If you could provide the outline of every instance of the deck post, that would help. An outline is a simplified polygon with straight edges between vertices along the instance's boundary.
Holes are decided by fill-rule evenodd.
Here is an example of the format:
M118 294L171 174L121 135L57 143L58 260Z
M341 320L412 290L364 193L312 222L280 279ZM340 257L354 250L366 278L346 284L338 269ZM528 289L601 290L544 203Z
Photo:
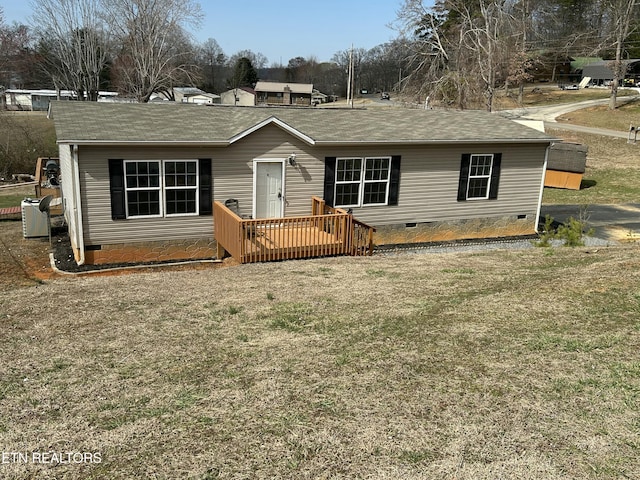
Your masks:
M221 260L224 258L226 251L222 245L220 244L221 243L216 241L216 255L217 259Z

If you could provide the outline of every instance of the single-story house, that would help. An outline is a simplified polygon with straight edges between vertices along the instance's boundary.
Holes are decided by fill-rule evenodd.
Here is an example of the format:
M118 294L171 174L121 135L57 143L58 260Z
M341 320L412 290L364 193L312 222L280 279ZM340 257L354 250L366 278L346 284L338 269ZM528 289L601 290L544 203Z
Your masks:
M254 87L257 97L257 104L274 105L283 105L310 106L312 101L313 88L313 84L286 83L263 81L258 81Z
M317 89L313 89L313 91L311 99L312 104L315 105L319 104L326 103L330 100L329 99L328 95L324 94L318 90Z
M8 89L4 91L4 106L9 110L32 111L47 111L49 107L49 103L54 100L73 100L77 99L76 93L69 90L37 89ZM111 101L118 96L118 92L112 92L100 91L98 95L98 101Z
M217 254L212 213L218 202L233 206L238 218L282 218L308 215L312 196L321 197L327 205L349 210L356 219L376 228L375 243L386 244L534 234L538 224L548 148L555 139L544 133L488 112L404 109L298 109L267 107L200 107L184 104L103 104L87 102L53 102L49 113L55 124L60 159L63 205L76 261L87 264L166 259L209 258Z
M614 73L612 67L613 60L601 60L585 65L582 70L582 78L589 78L592 85L609 85L614 78ZM625 83L635 87L640 81L640 59L628 59L622 61L626 72L623 79L621 79L621 84Z
M256 91L248 87L239 87L221 93L220 96L222 105L247 106L256 106Z
M216 94L208 93L196 87L174 87L173 92L176 102L202 104L220 104L220 96Z

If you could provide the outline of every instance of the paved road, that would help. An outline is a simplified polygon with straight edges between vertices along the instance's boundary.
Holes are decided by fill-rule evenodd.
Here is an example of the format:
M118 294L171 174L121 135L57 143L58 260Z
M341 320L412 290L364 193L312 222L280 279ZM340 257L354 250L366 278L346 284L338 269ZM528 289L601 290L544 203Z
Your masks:
M588 127L557 122L556 118L571 112L577 110L599 105L607 105L610 99L606 98L604 99L583 101L574 103L548 106L531 107L514 109L497 112L498 114L514 120L535 120L544 122L545 128L559 129L575 131L621 138L628 138L628 132L624 132L606 129ZM627 96L618 98L618 105L630 102L635 102L640 100L639 96Z
M564 223L571 217L584 220L587 224L587 228L593 228L595 232L592 236L612 244L640 240L640 204L621 204L619 205L588 205L585 210L583 206L577 205L543 205L541 209L541 219L548 215L558 222Z

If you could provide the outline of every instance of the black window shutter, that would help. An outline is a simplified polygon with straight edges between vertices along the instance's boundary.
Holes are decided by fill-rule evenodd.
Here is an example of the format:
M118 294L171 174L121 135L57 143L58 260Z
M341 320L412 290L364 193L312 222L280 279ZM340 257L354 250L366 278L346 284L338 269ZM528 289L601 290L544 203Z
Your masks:
M199 159L199 201L200 215L213 215L212 202L212 163L211 159Z
M324 187L324 191L323 198L327 205L334 207L335 187L335 179L336 157L325 157L325 164Z
M466 201L467 193L468 180L469 178L470 154L463 154L461 158L461 162L460 171L457 201Z
M111 200L111 211L113 220L126 219L125 194L125 186L124 165L122 159L109 159L110 198Z
M401 156L392 156L391 165L389 191L388 205L397 205L398 203L399 188L400 178L400 168Z
M495 153L493 157L492 173L491 175L489 195L489 199L497 199L500 175L501 165L501 153Z

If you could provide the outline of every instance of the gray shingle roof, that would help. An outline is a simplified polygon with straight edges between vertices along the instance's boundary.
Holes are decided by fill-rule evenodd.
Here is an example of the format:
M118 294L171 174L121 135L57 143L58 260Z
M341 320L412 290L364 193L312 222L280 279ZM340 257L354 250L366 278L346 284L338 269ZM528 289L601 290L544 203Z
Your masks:
M51 115L55 124L58 143L99 144L166 143L177 144L230 144L264 125L273 123L312 144L389 143L415 143L419 144L463 142L504 143L522 142L529 143L549 143L553 138L541 132L488 112L382 108L366 109L333 109L206 106L170 103L164 104L133 104L57 101L51 103Z
M285 88L288 87L292 93L307 94L311 94L313 89L313 84L289 83L276 82L262 81L258 81L253 89L257 92L267 92L271 93L284 92Z

